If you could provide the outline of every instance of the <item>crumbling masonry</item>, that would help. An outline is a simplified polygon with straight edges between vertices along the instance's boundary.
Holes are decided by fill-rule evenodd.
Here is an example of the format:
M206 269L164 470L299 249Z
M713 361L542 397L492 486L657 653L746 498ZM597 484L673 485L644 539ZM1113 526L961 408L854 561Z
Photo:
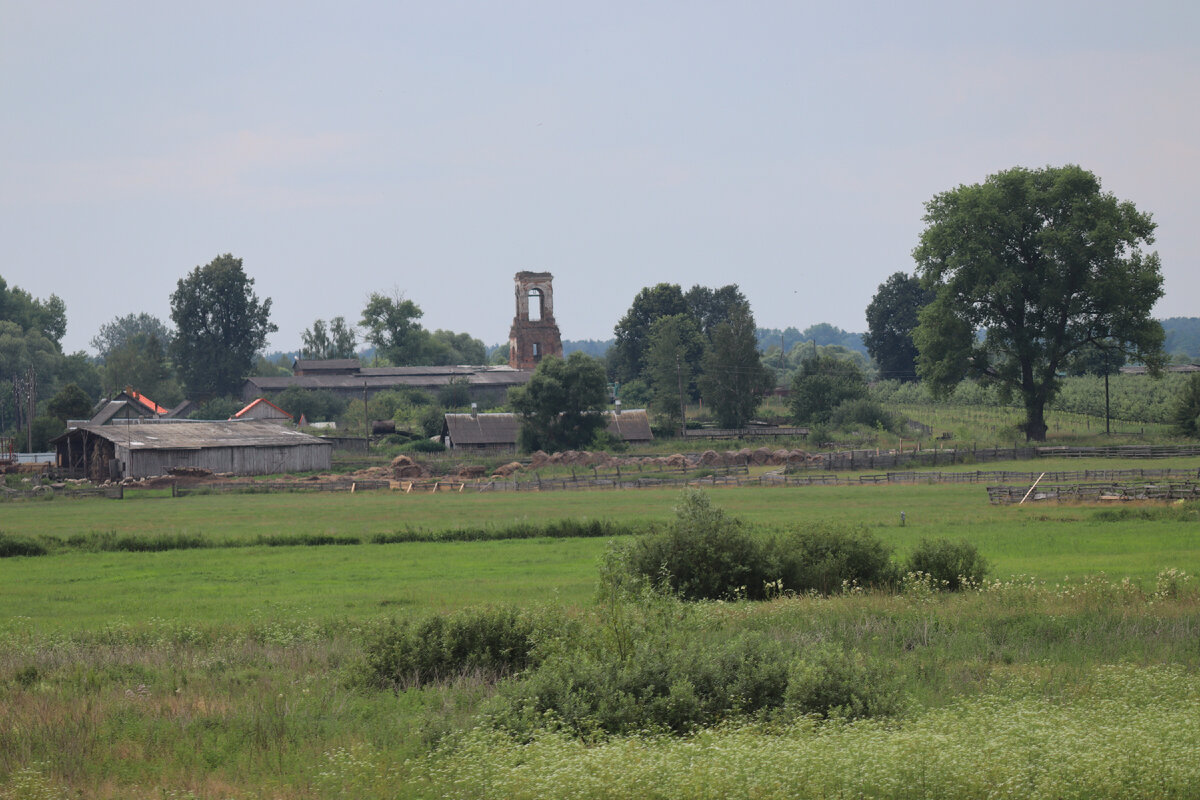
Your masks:
M510 332L509 366L520 369L534 369L542 358L550 355L562 357L563 353L560 333L554 318L552 280L552 273L518 272L515 277L516 313Z

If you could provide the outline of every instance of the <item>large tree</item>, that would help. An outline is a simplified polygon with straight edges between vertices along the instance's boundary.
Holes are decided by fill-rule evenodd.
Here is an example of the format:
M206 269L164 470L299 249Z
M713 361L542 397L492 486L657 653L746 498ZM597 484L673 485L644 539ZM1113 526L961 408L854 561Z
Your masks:
M703 356L705 342L696 323L690 315L680 314L659 318L652 324L645 372L651 393L651 407L656 416L667 425L678 426L682 420L684 404L694 391L694 366Z
M650 329L654 321L663 317L689 313L689 308L679 284L660 283L652 287L643 288L635 297L629 309L614 328L615 340L608 359L613 380L625 382L641 377L645 367L645 355L649 345Z
M66 314L65 305L59 296L53 294L46 300L35 299L30 293L15 286L9 289L6 281L0 276L0 321L13 322L24 331L35 331L53 343L61 353L61 340L66 331Z
M178 282L176 291L170 297L171 317L176 327L176 334L170 345L170 350L189 394L195 401L234 393L254 365L256 354L264 347L268 335L278 329L270 320L271 299L260 301L253 291L254 280L244 273L241 259L225 253L203 267L198 266Z
M90 343L96 350L102 363L106 361L112 352L124 346L135 337L153 337L160 347L162 357L166 357L172 334L164 322L150 314L143 312L126 314L102 325Z
M524 450L542 449L550 451L583 448L589 445L597 432L605 427L606 422L603 414L607 397L606 375L601 362L577 350L566 359L550 356L542 358L527 385L509 390L509 404L522 418L521 442Z
M736 308L746 305L747 301L735 283L715 289L696 285L685 293L678 284L661 283L651 287L643 288L634 299L630 308L614 328L615 339L608 358L610 374L614 380L625 382L640 378L647 379L646 370L652 325L659 319L681 314L691 317L706 342L710 342L717 326L728 319ZM700 365L698 356L690 365L693 371L699 371Z
M835 408L846 402L863 398L867 393L866 380L862 371L854 360L823 352L802 361L799 369L792 381L789 407L794 421L799 424L821 424L829 421Z
M103 372L104 391L110 395L115 395L128 386L168 407L177 404L182 398L178 383L173 376L164 354L164 348L154 333L138 333L126 339L119 345L107 351Z
M868 329L862 340L878 366L880 378L907 381L917 380L916 361L918 353L913 338L913 332L917 326L919 310L933 300L934 294L922 286L919 278L897 271L881 285L866 310Z
M727 318L716 326L702 360L701 374L698 383L703 400L713 411L723 427L740 428L746 425L760 405L764 396L774 385L774 377L768 368L763 365L758 353L754 319L748 303L742 302L729 309Z
M376 347L377 354L393 366L417 365L421 363L427 333L418 321L424 313L413 301L406 298L397 290L390 295L372 292L362 313L361 323L364 329L364 339Z
M1149 215L1103 191L1095 175L1074 165L1032 170L1017 167L988 177L984 182L940 193L926 204L925 227L914 255L924 286L935 292L935 299L921 311L914 337L919 350L918 371L936 393L948 393L963 377L975 377L1021 399L1025 410L1024 431L1028 440L1045 441L1044 407L1059 391L1059 373L1083 347L1103 343L1154 367L1162 362L1163 330L1148 314L1163 292L1158 254L1144 252L1141 246L1153 243L1155 226Z

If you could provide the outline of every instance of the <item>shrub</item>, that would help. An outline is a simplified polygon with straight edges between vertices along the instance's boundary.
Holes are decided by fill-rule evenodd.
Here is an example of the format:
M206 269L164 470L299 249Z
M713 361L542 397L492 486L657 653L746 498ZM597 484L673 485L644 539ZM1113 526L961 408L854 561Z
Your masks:
M895 422L891 415L886 412L880 403L865 397L846 401L840 404L832 410L829 421L834 427L841 428L865 427L870 429L891 430L895 428Z
M36 556L45 555L47 551L43 544L33 539L0 532L0 558L20 556Z
M782 580L784 589L800 593L809 592L828 594L837 590L846 582L879 587L894 584L897 578L896 569L890 558L891 552L887 546L861 527L851 527L828 524L815 524L807 528L798 530L781 538L775 543L779 573L776 577Z
M435 453L445 452L446 448L441 442L429 439L416 439L405 444L400 447L401 452Z
M979 553L976 547L966 540L955 542L945 539L922 539L907 561L907 572L923 572L931 577L935 583L953 591L962 588L964 581L970 584L978 584L986 577L988 569L987 562Z
M538 728L559 726L582 738L650 731L684 733L732 719L770 720L801 715L836 716L850 718L890 714L900 709L897 685L885 668L861 655L828 648L802 653L763 632L746 632L731 636L704 630L678 601L666 598L635 603L626 599L618 616L626 629L627 647L617 647L603 634L561 648L527 673L503 683L484 713L492 725L529 739Z
M722 510L712 506L707 495L700 490L688 489L683 492L674 519L663 532L641 536L623 554L628 572L634 576L668 589L685 600L719 599L737 596L762 597L764 581L775 580L775 570L766 548L747 531L739 520L726 516Z
M892 715L902 711L903 699L894 671L883 662L868 658L860 652L847 653L831 646L820 646L807 652L793 664L788 676L785 701L788 710L798 714L851 719Z
M464 609L449 616L435 615L401 622L393 621L367 641L363 679L370 685L400 689L448 679L471 672L482 673L494 679L530 666L534 651L534 638L537 622L533 616L514 608Z

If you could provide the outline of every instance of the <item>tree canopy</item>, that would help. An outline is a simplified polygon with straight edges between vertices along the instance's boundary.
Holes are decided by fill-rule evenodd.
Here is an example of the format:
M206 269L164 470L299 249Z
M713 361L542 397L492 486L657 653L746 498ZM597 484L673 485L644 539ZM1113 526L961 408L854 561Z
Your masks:
M439 329L431 333L418 323L423 314L419 306L398 292L389 295L372 293L362 314L365 340L376 346L378 355L393 366L419 365L424 366L482 364L488 359L485 343L466 334Z
M522 449L555 451L588 447L597 432L605 427L604 411L607 398L607 385L605 372L601 362L577 350L566 359L550 356L542 358L527 385L509 390L509 404L523 419L521 437Z
M170 341L172 337L169 329L163 321L153 315L143 312L117 317L101 326L96 335L90 341L91 346L96 349L101 363L105 363L112 352L122 347L135 337L153 337L160 346L162 357L166 357Z
M1149 215L1103 191L1095 175L1074 165L1033 170L1017 167L988 177L983 183L958 187L938 195L926 204L925 227L914 255L923 284L936 298L922 310L914 336L919 352L918 371L936 393L947 393L964 377L972 376L1022 398L1025 411L1024 431L1028 439L1042 441L1046 436L1044 406L1059 390L1058 374L1075 354L1088 345L1107 341L1131 358L1156 366L1162 361L1163 330L1148 314L1163 293L1158 253L1144 253L1141 246L1152 244L1155 225Z
M316 319L311 327L301 333L302 345L301 354L304 358L317 360L354 358L356 354L357 332L353 326L347 325L344 316L335 316L328 324L322 319Z
M822 354L803 360L792 382L789 406L794 421L799 424L817 424L829 422L835 409L844 403L865 397L867 393L867 384L862 370L853 360L830 354Z
M705 345L704 339L694 319L686 313L659 318L652 324L648 350L646 372L651 394L651 407L656 417L671 426L677 426L682 420L682 406L694 391L694 365L702 359Z
M176 291L170 296L171 316L177 332L170 345L170 350L190 396L195 400L234 393L254 365L256 354L264 347L268 335L278 329L270 320L271 299L260 301L253 291L254 279L246 276L241 259L225 253L203 267L198 266L178 282Z
M881 285L866 310L868 329L862 340L878 366L880 378L909 381L917 379L916 362L918 353L912 335L918 323L918 311L933 300L933 292L922 287L919 278L897 271Z
M721 427L740 428L746 425L760 406L764 396L774 385L774 378L771 372L762 362L757 351L754 319L748 303L743 300L728 311L726 319L716 326L703 356L701 373L698 382L703 400L715 414Z

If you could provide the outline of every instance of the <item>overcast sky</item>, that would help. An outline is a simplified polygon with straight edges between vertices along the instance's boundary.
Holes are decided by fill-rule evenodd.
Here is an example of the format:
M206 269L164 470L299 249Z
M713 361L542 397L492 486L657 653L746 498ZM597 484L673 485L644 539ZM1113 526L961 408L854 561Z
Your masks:
M660 282L741 286L761 327L806 327L820 321L861 332L866 304L891 272L910 272L925 202L937 193L1014 166L1079 164L1099 175L1105 189L1155 215L1166 285L1156 316L1200 316L1200 3L1180 2L791 2L337 2L0 2L0 276L38 296L61 295L68 309L67 350L86 349L102 323L142 310L169 321L169 296L184 273L228 251L242 258L259 296L273 299L271 349L294 349L313 320L341 315L356 323L370 291L401 292L423 309L425 327L466 331L490 344L506 341L514 311L513 274L521 270L553 272L556 316L564 339L607 338L639 289Z

